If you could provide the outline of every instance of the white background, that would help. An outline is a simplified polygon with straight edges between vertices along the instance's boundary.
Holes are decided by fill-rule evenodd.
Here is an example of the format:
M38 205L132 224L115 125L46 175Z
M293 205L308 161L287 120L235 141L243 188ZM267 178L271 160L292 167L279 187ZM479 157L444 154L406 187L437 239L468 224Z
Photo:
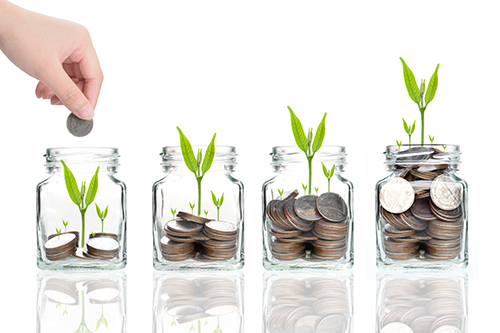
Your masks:
M23 73L0 54L0 139L1 151L0 220L1 226L0 258L2 266L0 314L2 325L23 332L34 331L36 318L36 284L35 187L44 177L44 153L46 148L56 146L111 146L120 148L122 166L117 176L128 186L128 325L128 332L150 332L152 314L151 185L161 177L160 158L161 146L178 144L176 126L180 126L193 144L208 144L213 133L217 132L216 144L235 145L239 152L237 176L245 185L246 241L245 290L245 332L261 331L262 276L261 253L261 184L272 176L269 155L272 145L294 145L287 105L291 105L305 127L316 127L323 113L328 111L325 144L346 145L349 155L346 175L355 185L354 332L374 332L376 285L374 215L374 185L384 174L384 147L397 139L407 141L401 119L418 120L413 141L419 142L420 122L417 106L411 101L405 89L399 56L403 56L418 80L429 79L439 62L439 90L426 112L426 134L436 135L436 143L460 144L463 152L461 175L469 182L470 242L469 289L469 332L497 331L499 290L497 270L499 225L496 171L499 159L496 147L500 90L498 34L500 26L498 7L494 1L191 1L120 1L16 0L16 4L35 11L81 23L89 29L104 72L105 80L96 112L94 130L87 138L74 138L65 130L66 109L35 98L36 81Z

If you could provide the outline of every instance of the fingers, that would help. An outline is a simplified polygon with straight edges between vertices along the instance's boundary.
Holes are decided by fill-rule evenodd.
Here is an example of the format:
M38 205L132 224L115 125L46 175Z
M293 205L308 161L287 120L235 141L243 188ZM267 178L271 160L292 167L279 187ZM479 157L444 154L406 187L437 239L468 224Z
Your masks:
M83 91L84 94L92 106L95 108L98 100L102 84L103 78L103 74L97 56L94 49L91 44L85 51L85 53L82 59L75 70L75 74L80 75L85 79L85 85Z

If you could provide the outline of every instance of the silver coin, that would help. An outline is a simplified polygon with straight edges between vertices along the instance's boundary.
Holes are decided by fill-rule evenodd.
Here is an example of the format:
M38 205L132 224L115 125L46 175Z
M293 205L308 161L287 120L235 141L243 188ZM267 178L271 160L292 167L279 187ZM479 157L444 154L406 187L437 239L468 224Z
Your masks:
M316 333L345 333L347 329L348 325L348 320L344 315L340 314L335 314L324 318L318 325L316 329Z
M442 326L433 331L433 333L461 333L461 330L455 326L451 325L446 325Z
M308 315L310 316L305 316L297 320L295 323L293 332L296 333L315 333L317 325L321 319L321 317L313 315Z
M440 175L434 179L431 185L430 194L432 200L435 205L444 210L452 210L456 208L460 205L462 196L462 185L447 175Z
M412 329L407 325L403 323L399 322L394 322L389 324L388 324L382 328L381 333L414 333Z
M72 113L71 112L67 119L67 128L69 132L73 135L77 137L83 137L87 135L92 131L93 125L93 119L89 120L84 120L79 118Z
M382 186L379 196L383 208L390 212L395 214L399 214L404 212L410 208L414 202L415 194L414 190L412 186L406 179L399 177L395 177Z

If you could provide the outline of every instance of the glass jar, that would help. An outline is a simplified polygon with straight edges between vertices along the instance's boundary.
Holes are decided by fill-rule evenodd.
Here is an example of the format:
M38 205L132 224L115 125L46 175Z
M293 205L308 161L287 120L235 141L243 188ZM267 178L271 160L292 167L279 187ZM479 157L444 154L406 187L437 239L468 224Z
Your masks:
M458 176L461 155L459 145L438 146L433 144L410 148L404 146L400 149L396 146L388 146L385 153L388 175L377 183L376 190L377 267L389 269L446 269L465 268L468 263L468 250L467 231L468 215L467 204L468 192L467 183Z
M114 148L48 148L46 154L46 170L50 177L37 185L37 220L38 266L42 269L120 269L126 266L126 185L114 176L118 169L118 150Z
M266 269L275 270L300 269L347 269L352 267L354 258L352 233L353 227L353 184L343 177L347 155L343 146L323 146L315 155L309 168L305 154L296 147L274 147L272 151L272 165L275 176L263 184L263 235L264 243L263 264ZM334 165L334 173L330 173Z
M155 268L159 270L208 269L234 270L243 267L244 261L243 231L244 227L243 196L243 183L232 177L236 164L236 148L229 146L215 146L215 156L211 167L204 176L199 187L195 176L185 165L180 146L169 146L162 149L162 168L165 176L153 184L153 237L154 241L153 262ZM193 147L196 152L200 147Z

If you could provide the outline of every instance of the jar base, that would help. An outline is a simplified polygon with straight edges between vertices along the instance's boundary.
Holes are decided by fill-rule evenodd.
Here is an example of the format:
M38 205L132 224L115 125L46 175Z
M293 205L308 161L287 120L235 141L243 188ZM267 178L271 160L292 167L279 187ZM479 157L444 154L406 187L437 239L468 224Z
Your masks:
M127 263L127 259L125 258L119 261L101 260L86 260L82 261L81 259L71 260L74 258L69 258L64 260L56 261L46 261L39 259L37 263L38 267L43 270L119 270L125 268Z
M428 271L451 270L461 270L467 268L468 264L468 257L460 261L444 260L424 262L420 260L413 259L407 260L398 260L384 261L377 257L377 268L388 271L410 270L419 271Z
M221 271L234 271L242 269L244 265L244 261L243 259L237 262L213 261L215 262L199 262L191 259L179 262L162 262L155 259L153 263L154 268L159 271L200 271L204 270Z
M266 270L273 271L298 270L309 271L318 270L325 271L330 270L334 271L339 270L347 270L352 268L354 263L354 259L351 255L351 260L347 261L326 261L316 262L306 261L302 259L292 260L291 261L275 260L274 261L264 258L263 265Z

